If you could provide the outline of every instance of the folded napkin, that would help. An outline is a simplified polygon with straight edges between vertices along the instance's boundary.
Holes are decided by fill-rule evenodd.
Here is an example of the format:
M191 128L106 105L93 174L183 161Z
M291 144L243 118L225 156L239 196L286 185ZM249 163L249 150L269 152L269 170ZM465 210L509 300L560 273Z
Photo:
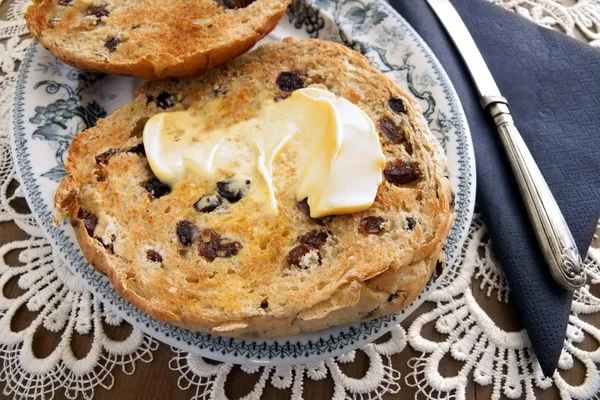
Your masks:
M600 213L600 50L555 31L541 27L515 14L481 0L452 0L472 35L509 106L515 122L558 202L583 258L587 253ZM502 265L511 290L511 298L517 308L543 372L548 377L555 371L564 341L572 297L571 293L560 288L552 279L538 245L517 186L495 128L486 112L481 109L478 96L467 70L446 33L424 0L390 0L391 4L425 40L443 65L459 95L469 124L475 150L477 173L477 203L490 235L497 257Z

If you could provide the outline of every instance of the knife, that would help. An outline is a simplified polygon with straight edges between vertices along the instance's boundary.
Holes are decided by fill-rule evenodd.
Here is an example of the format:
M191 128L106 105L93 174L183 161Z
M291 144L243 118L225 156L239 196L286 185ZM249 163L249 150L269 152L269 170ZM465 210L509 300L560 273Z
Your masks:
M461 17L449 0L427 0L457 48L466 65L479 93L481 106L488 111L493 119L517 182L539 244L552 276L557 283L566 290L572 291L584 285L586 281L586 276L581 258L567 224L544 178L514 123L509 110L507 101L501 94L493 78Z

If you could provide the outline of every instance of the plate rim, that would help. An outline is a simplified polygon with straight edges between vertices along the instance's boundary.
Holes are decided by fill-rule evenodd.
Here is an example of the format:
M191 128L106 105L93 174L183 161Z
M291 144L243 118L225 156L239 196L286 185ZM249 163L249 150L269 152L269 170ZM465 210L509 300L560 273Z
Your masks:
M205 334L220 342L250 342L273 346L289 338L300 343L300 339L292 339L302 335L309 336L319 332L341 331L336 334L341 336L343 329L352 331L353 327L368 324L376 331L354 341L348 345L343 345L335 349L300 357L293 356L263 359L261 357L243 358L224 353L222 356L213 350L195 347L149 327L134 317L115 310L116 305L100 293L87 280L82 278L86 288L107 306L132 325L157 340L191 353L225 362L233 362L237 364L270 365L289 365L301 363L311 363L337 356L360 347L375 340L386 333L398 324L398 316L404 313L410 306L412 314L427 298L421 294L409 305L399 313L368 321L334 327L321 331L306 333L290 337L267 340L244 340ZM77 243L75 251L65 254L65 247L69 247L68 238L63 238L63 244L50 232L47 222L52 220L52 211L42 210L46 207L39 187L32 187L36 179L32 176L24 176L23 171L29 175L33 175L29 163L25 134L26 130L22 123L24 117L22 108L25 97L25 84L30 71L29 66L40 46L35 40L28 49L20 67L12 103L11 122L11 151L15 164L15 170L24 189L25 198L32 209L32 214L54 249L71 272L78 276L72 263L66 256L83 257ZM426 56L428 63L439 77L443 91L450 108L456 108L459 114L454 116L454 120L460 124L456 129L457 134L462 130L462 139L457 135L457 141L464 140L467 153L467 171L461 171L463 175L470 174L468 181L470 190L466 195L465 215L457 215L452 230L456 226L461 227L454 244L458 248L467 237L474 210L476 186L475 162L474 151L470 131L462 105L453 85L438 59L425 42L409 23L395 10L383 0L363 0L367 3L376 3L386 10L388 16L393 18L396 25L400 25L409 32L412 40ZM448 261L449 265L430 287L426 294L429 295L443 280L458 257L459 248ZM173 325L160 323L150 316L131 305L134 309L159 325ZM374 320L386 326L373 326ZM175 326L179 330L195 333ZM318 8L310 0L306 2ZM323 340L324 335L320 334L318 339ZM278 346L285 346L289 341ZM312 343L308 338L307 343Z

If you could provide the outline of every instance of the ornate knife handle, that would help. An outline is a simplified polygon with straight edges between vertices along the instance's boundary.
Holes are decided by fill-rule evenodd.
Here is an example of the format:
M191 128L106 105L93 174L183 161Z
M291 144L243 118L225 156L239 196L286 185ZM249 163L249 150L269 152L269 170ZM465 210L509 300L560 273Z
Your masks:
M483 103L491 114L498 129L499 134L508 157L540 246L554 280L565 289L572 291L584 285L586 281L586 277L581 258L567 224L544 178L515 125L509 111L506 100L502 97L482 98Z

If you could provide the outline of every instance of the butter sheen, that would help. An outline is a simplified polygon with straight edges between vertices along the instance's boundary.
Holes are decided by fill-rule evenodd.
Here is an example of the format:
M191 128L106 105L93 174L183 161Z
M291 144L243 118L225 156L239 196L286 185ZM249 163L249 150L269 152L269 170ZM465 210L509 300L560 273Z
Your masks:
M385 160L374 124L364 111L344 98L339 98L329 91L316 88L305 88L293 92L289 98L279 102L268 101L256 117L224 128L206 129L209 114L200 109L158 113L145 124L143 140L150 167L159 179L174 185L190 177L207 181L215 181L219 171L231 174L240 182L251 181L247 195L262 205L263 214L273 216L278 213L275 185L273 181L273 172L284 153L296 172L295 197L297 201L307 198L313 219L329 215L354 213L367 209L373 204L382 176Z

